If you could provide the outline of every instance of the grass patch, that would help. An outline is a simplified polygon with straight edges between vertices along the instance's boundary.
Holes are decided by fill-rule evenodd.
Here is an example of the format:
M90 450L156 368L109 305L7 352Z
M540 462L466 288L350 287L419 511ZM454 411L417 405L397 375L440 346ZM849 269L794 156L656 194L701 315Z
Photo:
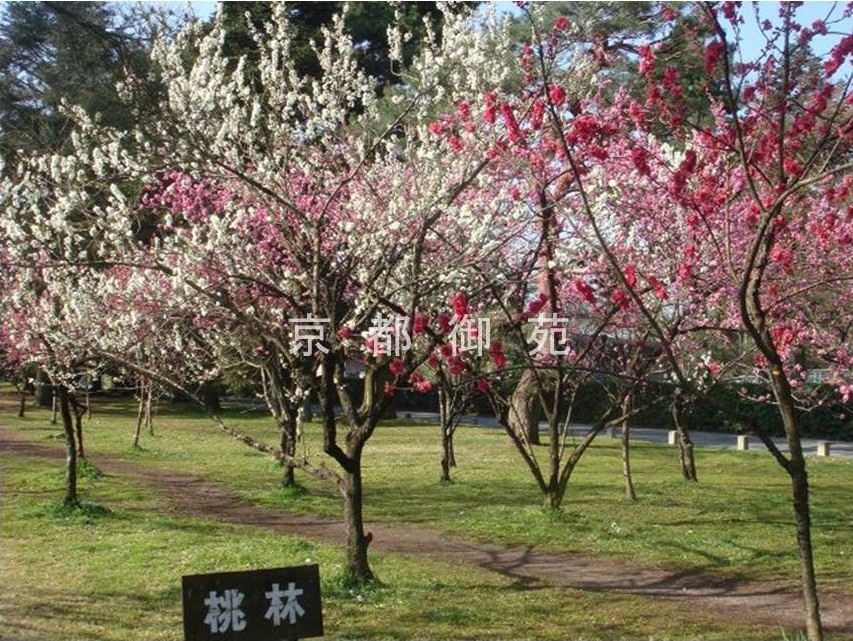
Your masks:
M86 425L86 445L92 470L80 473L80 494L85 506L66 515L60 507L65 475L59 463L2 453L2 606L4 636L23 639L181 639L180 575L320 562L328 638L403 639L618 638L778 639L783 631L716 620L666 603L643 598L548 587L481 570L376 553L370 557L380 585L356 586L344 576L341 548L274 534L252 526L234 526L162 512L162 502L148 487L97 472L98 456L123 457L158 474L172 469L222 484L255 504L340 518L342 504L335 488L297 472L298 487L282 488L283 470L269 458L233 440L192 408L162 406L155 419L155 436L143 435L140 449L131 448L135 414L130 404L95 398L92 419ZM440 441L437 426L410 423L381 425L365 450L365 515L369 522L415 525L484 541L589 555L760 580L781 580L796 587L798 570L788 478L769 456L756 452L697 451L700 484L682 482L673 448L637 443L632 455L639 500L631 504L623 498L618 442L603 437L595 443L576 470L562 511L543 510L535 485L501 432L466 425L456 433L458 463L452 484L439 483ZM849 568L853 545L849 492L853 482L853 466L848 459L809 459L816 557L820 586L849 592ZM15 418L7 395L2 401L3 430L62 450L46 411L30 410L24 419ZM265 415L234 410L225 419L253 437L278 442L274 423ZM314 461L324 461L316 428L309 427L301 449Z

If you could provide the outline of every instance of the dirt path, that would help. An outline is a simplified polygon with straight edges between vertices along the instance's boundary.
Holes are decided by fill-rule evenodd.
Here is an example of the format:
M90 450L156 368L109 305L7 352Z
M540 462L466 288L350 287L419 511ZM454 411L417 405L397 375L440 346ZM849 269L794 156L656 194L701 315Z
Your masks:
M699 572L673 572L575 555L540 552L530 547L508 547L470 542L430 530L367 524L373 535L372 549L476 566L508 576L530 585L541 583L563 587L621 592L677 601L694 610L751 623L796 628L802 626L803 610L800 592L768 583L738 582ZM227 490L192 475L170 472L152 475L150 469L120 458L97 456L93 462L107 474L123 476L155 488L164 495L179 512L231 523L249 524L296 536L320 540L340 545L345 539L344 524L338 520L299 515L247 505ZM823 592L820 599L826 632L853 632L853 597ZM0 436L0 450L28 456L62 459L62 449L18 439L7 432Z

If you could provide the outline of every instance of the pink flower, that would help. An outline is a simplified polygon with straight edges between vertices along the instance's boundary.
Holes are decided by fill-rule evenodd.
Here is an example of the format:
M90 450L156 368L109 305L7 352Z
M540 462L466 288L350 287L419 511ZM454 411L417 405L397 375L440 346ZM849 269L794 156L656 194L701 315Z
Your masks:
M437 320L438 324L438 328L440 333L445 334L449 332L451 328L450 317L447 313L440 313Z
M595 304L595 297L592 289L583 279L576 279L573 283L573 287L583 300L591 304Z
M636 270L634 266L629 264L625 267L624 274L625 280L627 285L632 288L636 287L637 279L636 274Z
M652 173L648 164L648 154L647 150L637 144L631 150L631 155L632 161L636 169L642 174L648 176Z
M398 358L396 358L390 362L389 367L392 374L398 376L404 372L406 368L405 364Z
M556 19L554 26L557 31L565 31L568 26L568 18L565 16L561 16Z
M428 127L428 129L433 135L440 136L442 135L444 127L440 121L436 121L431 123Z
M484 120L490 124L494 124L496 120L496 115L495 104L496 96L495 92L488 92L485 97Z
M449 366L450 374L454 376L458 376L462 374L467 370L467 366L465 362L458 358L454 358L449 361Z
M466 119L470 116L470 104L464 101L460 101L457 105L456 111L459 116Z
M543 292L539 294L538 298L531 302L528 306L527 310L527 314L532 316L538 313L547 303L549 299L549 295Z
M725 52L725 46L720 40L713 40L706 48L704 54L704 65L706 74L711 74L714 70L720 58Z
M503 102L500 106L501 113L508 130L510 142L519 142L523 137L511 106L507 103Z
M490 349L491 355L493 362L498 369L503 368L506 364L507 360L503 352L502 343L498 340L492 342Z
M396 391L396 387L389 382L385 382L384 386L383 391L386 396L393 397Z
M477 387L480 392L484 393L488 392L491 386L489 381L485 378L480 378L476 379L475 383Z
M544 113L544 104L538 99L536 99L533 104L531 109L530 126L535 130L539 130L542 125Z
M461 142L457 136L451 135L448 139L448 143L453 151L458 152L462 150L463 146Z
M457 292L451 297L450 302L452 306L456 320L461 321L468 313L468 302L463 292Z
M432 388L432 383L417 372L413 372L410 377L409 380L414 390L420 393L428 393Z
M647 279L648 283L652 288L655 292L659 299L664 300L668 300L668 295L664 287L658 279L653 276L649 276Z
M566 97L566 91L561 85L555 84L550 87L549 92L549 98L552 104L557 107L561 106L564 102Z
M351 328L345 326L340 329L337 333L338 338L342 340L347 340L352 337L353 332Z
M641 45L638 50L639 54L639 72L645 75L650 73L654 67L654 54L650 45Z
M617 289L612 292L611 296L611 300L620 310L624 311L630 308L630 299L626 293L621 289Z
M426 329L428 325L428 317L425 315L416 313L414 317L412 329L414 336L418 336L422 334Z

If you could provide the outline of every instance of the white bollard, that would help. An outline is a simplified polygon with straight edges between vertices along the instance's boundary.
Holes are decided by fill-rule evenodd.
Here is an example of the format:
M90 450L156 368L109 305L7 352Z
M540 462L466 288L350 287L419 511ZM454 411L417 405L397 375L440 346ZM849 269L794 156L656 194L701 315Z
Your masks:
M830 443L825 441L819 441L817 444L817 455L826 457L830 456L830 452L831 448Z
M671 445L677 445L678 441L678 432L675 430L670 430L668 433L668 444Z
M745 435L737 435L737 450L742 451L749 451L749 436Z

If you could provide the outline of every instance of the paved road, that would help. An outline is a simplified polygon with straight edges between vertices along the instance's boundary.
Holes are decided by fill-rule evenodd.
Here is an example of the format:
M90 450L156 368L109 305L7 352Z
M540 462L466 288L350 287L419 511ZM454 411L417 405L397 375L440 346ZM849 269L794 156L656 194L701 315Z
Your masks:
M737 435L733 434L696 431L690 431L690 438L697 447L710 447L722 449L737 449ZM828 443L830 455L853 458L853 442L820 440L816 439L803 439L802 444L806 454L817 455L818 443ZM631 439L649 442L667 443L670 435L666 429L631 427ZM462 419L462 423L480 425L490 427L498 427L496 419L489 417L467 416ZM438 414L427 412L400 412L399 416L421 420L438 421ZM756 437L749 437L748 449L756 451L766 451L766 446ZM588 430L588 425L578 424L571 427L572 433L582 435ZM773 442L784 452L788 449L785 440L781 438L772 438ZM540 423L540 430L547 427L544 423ZM605 438L610 433L606 430L602 434ZM619 437L618 430L614 436Z

